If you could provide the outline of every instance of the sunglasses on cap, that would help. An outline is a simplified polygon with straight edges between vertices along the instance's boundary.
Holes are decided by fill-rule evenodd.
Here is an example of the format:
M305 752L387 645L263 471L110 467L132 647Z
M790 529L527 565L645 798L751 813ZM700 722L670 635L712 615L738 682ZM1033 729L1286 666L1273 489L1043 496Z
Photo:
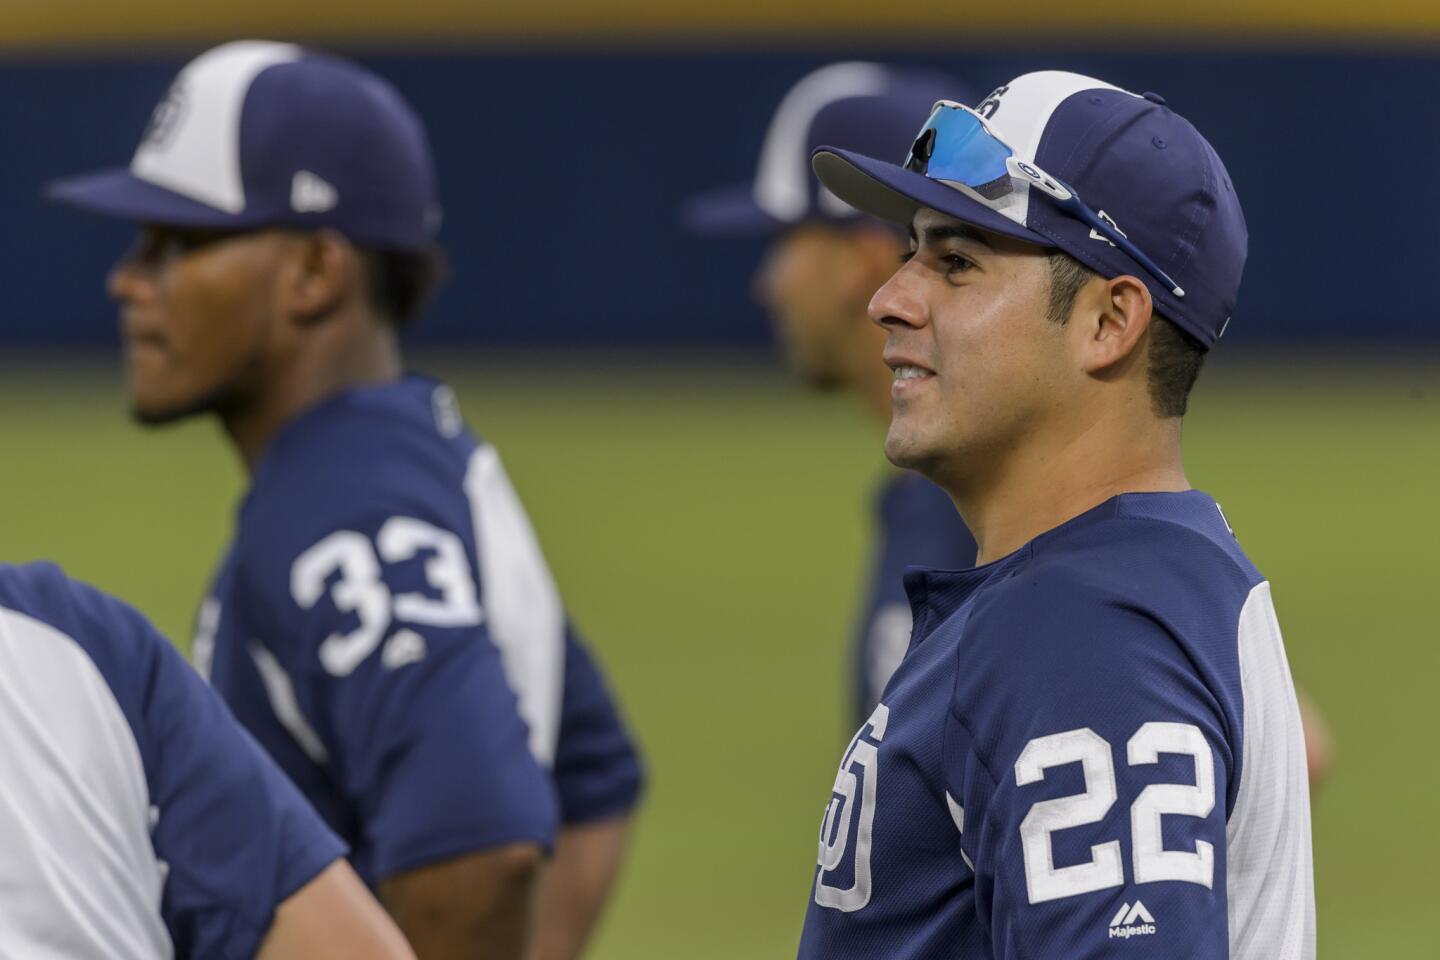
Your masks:
M1059 209L1085 224L1160 280L1178 298L1184 298L1184 290L1114 225L1082 202L1070 186L1016 155L1014 150L991 128L980 114L962 104L943 100L936 103L930 117L918 133L903 167L937 181L963 185L974 198L996 212L1002 212L1000 203L1024 184L1040 189Z

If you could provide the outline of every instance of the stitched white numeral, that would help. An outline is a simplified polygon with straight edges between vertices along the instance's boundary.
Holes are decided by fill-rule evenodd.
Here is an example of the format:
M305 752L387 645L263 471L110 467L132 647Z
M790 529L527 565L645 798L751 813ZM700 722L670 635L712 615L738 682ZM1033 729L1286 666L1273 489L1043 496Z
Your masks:
M1090 862L1061 868L1054 867L1051 833L1102 821L1118 796L1111 745L1087 727L1030 740L1015 763L1016 785L1023 786L1043 780L1046 768L1081 762L1086 790L1083 794L1035 802L1020 827L1029 903L1038 903L1124 885L1124 872L1119 840L1091 846ZM1134 881L1138 884L1170 880L1213 886L1214 852L1213 843L1197 839L1194 852L1163 849L1162 816L1177 815L1206 818L1215 810L1216 794L1213 753L1201 730L1193 724L1152 722L1143 724L1127 744L1127 762L1132 766L1157 763L1160 754L1188 755L1195 760L1195 784L1151 784L1144 788L1131 806Z
M338 570L340 577L329 593L341 613L356 612L360 625L348 634L332 633L319 646L319 657L326 670L336 676L348 675L373 652L383 637L390 620L391 599L389 590L381 580L379 564L369 540L361 534L351 531L339 531L326 537L307 550L294 563L291 573L291 593L303 609L311 609L324 593L330 575Z
M424 563L427 582L442 593L438 600L416 593L396 594L393 599L394 615L397 620L437 626L464 626L478 624L481 618L475 585L461 540L453 533L416 518L396 516L387 521L378 533L377 544L380 557L387 563L396 563L413 558L420 549L431 549L435 554Z
M1140 794L1131 809L1134 875L1136 883L1170 880L1186 881L1212 888L1214 868L1214 847L1209 841L1196 840L1194 852L1164 850L1162 843L1162 815L1169 814L1206 818L1213 811L1216 795L1212 752L1201 731L1192 724L1151 722L1143 725L1130 740L1127 747L1128 761L1131 766L1156 763L1160 753L1191 756L1195 765L1195 784L1150 784Z
M296 559L291 572L291 594L302 609L312 609L324 594L332 574L341 574L329 591L340 613L355 613L360 623L352 632L331 634L319 645L319 657L324 668L334 676L348 676L379 646L393 620L440 627L469 626L482 621L475 584L462 541L453 533L413 517L393 517L381 527L374 547L366 536L354 531L337 531L318 542ZM412 591L393 596L381 577L380 561L399 563L415 557L422 549L432 551L424 566L427 583L441 594L436 599Z
M1030 740L1015 764L1016 783L1022 786L1043 780L1045 769L1076 762L1083 764L1086 793L1036 802L1024 819L1020 828L1029 902L1033 904L1124 885L1123 860L1118 840L1093 846L1090 862L1059 868L1054 866L1050 833L1100 821L1118 798L1110 744L1091 730L1086 728Z

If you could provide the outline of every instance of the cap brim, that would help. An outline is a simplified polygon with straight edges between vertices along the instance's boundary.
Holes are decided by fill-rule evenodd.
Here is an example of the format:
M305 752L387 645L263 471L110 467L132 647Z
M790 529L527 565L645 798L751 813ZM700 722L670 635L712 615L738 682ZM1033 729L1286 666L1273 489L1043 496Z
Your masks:
M53 181L44 187L43 195L46 199L98 215L138 222L201 228L227 228L248 226L244 216L227 213L138 178L126 168L120 168Z
M693 233L708 236L769 236L780 232L792 225L774 217L761 208L754 198L753 186L747 183L710 191L696 196L685 202L681 211L681 222L685 229Z
M875 217L909 228L917 209L928 208L984 230L1041 246L1055 246L1054 241L1012 220L959 190L897 165L838 148L821 146L812 155L812 167L823 184L840 199Z

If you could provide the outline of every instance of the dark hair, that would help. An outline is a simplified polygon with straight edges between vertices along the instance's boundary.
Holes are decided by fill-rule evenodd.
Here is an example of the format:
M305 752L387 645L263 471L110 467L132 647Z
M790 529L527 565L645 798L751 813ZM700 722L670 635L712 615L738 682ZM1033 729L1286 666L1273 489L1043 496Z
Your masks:
M406 328L415 321L446 276L446 260L442 251L437 248L419 252L403 252L390 250L364 249L360 251L369 298L373 308L387 318L398 328Z
M1158 312L1154 316L1148 354L1148 388L1154 413L1161 418L1180 417L1186 413L1189 396L1203 364L1205 352L1198 340ZM1062 250L1052 249L1046 252L1052 280L1046 318L1058 324L1066 323L1080 289L1097 274Z

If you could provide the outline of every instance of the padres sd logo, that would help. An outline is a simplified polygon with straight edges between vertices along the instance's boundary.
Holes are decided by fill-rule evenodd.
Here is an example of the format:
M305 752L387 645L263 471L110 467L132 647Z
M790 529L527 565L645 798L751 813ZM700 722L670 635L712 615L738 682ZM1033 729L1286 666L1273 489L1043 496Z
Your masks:
M1009 85L1003 85L992 91L976 109L976 112L987 120L993 118L1001 105L1001 99L1009 90Z
M153 147L163 147L174 133L187 109L188 102L182 81L177 80L169 89L153 111L142 137L142 144Z
M815 901L820 906L851 912L866 907L871 895L871 844L878 778L878 751L888 725L888 707L881 703L851 742L842 759L830 800L826 807L820 833Z

